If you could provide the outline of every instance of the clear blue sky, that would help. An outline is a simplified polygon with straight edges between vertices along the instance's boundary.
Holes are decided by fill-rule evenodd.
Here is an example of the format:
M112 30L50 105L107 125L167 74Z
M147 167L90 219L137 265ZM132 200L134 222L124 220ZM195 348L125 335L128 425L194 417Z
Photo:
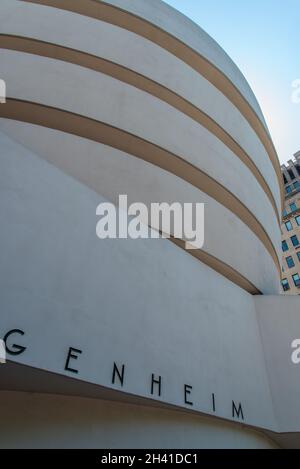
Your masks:
M253 90L260 104L269 128L281 162L286 162L296 151L300 150L300 104L293 104L291 97L293 91L292 82L300 77L300 0L164 0L169 4L183 13L198 24L218 42L240 68Z

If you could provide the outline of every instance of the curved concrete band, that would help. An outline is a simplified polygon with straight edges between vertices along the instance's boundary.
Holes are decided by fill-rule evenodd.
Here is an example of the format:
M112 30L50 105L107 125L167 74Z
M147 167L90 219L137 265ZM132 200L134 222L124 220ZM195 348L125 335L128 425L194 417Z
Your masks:
M85 1L79 0L75 3L69 0L22 0L22 1L49 6L74 12L94 18L99 19L129 30L156 43L176 56L193 68L208 80L228 98L241 112L248 121L257 134L264 146L268 154L276 172L281 191L282 205L283 203L283 194L281 178L281 171L275 148L258 107L254 95L247 89L247 99L245 96L245 81L240 73L231 61L226 68L226 72L221 70L221 63L215 64L199 53L195 51L192 47L155 24L149 20L149 10L154 13L155 9L154 5L147 10L147 20L141 17L139 9L131 8L132 11L125 10L122 2L123 9L119 7L118 2L106 2L94 0L89 0ZM239 72L239 83L242 82L244 86L239 86L232 81L228 76L228 70L233 69L232 77ZM135 7L137 2L133 2ZM222 56L224 61L224 52Z
M20 144L59 168L116 205L118 205L118 193L127 194L129 203L142 202L149 208L152 201L173 203L174 201L195 203L200 200L204 203L206 208L205 227L205 249L188 252L252 294L257 294L261 291L272 292L278 277L278 272L272 259L261 242L257 243L257 237L243 222L228 209L191 184L160 167L118 149L90 140L48 128L6 119L0 119L0 129ZM221 243L217 241L221 226L225 235ZM243 255L236 257L236 245L239 245ZM258 256L253 255L258 249ZM114 187L118 187L117 194Z
M74 64L100 72L122 81L138 88L164 101L193 119L211 132L227 146L251 171L265 192L273 207L279 224L281 217L279 214L274 197L265 179L255 164L249 156L237 142L232 138L230 134L208 115L186 100L165 87L153 81L148 78L110 61L75 50L49 43L28 38L0 34L0 48L29 53L60 60Z
M14 36L18 35L24 39L25 48L29 39L50 43L52 56L54 44L60 46L57 59L61 59L61 47L67 47L74 52L72 58L76 63L79 59L76 51L89 55L80 58L88 61L88 66L93 67L94 62L89 59L99 59L106 60L111 65L118 65L122 67L121 75L114 78L125 80L129 71L137 73L138 83L132 83L143 88L144 82L140 83L141 79L150 81L152 88L145 91L153 92L153 84L159 84L165 92L173 92L178 97L189 103L211 119L231 137L251 158L261 174L268 184L276 202L279 214L281 212L280 191L276 175L265 148L252 128L237 108L222 93L200 74L166 50L136 34L105 22L55 8L46 7L35 4L28 4L14 0L10 0L9 4L5 0L2 9L6 9L6 18L1 30L15 40ZM55 29L49 27L49 22L55 23ZM85 34L78 35L76 31L85 31Z
M59 109L28 102L9 99L7 104L0 108L0 116L7 118L40 125L73 134L108 145L136 156L154 164L178 176L206 193L237 215L254 232L270 254L280 273L280 266L275 249L263 227L245 206L224 187L218 184L210 177L181 158L165 150L135 136L97 121Z
M46 1L29 2L4 0L2 8L6 16L0 36L1 61L4 65L4 78L9 84L7 105L0 108L0 116L54 129L107 145L157 166L198 189L202 199L207 195L225 208L244 224L256 237L243 252L241 260L234 255L234 247L225 251L231 255L223 256L218 241L212 242L197 257L252 294L276 292L279 285L273 274L268 277L261 263L262 258L269 257L280 274L280 245L278 241L280 201L276 169L255 126L247 113L253 108L260 114L256 100L243 77L223 51L207 36L210 47L206 49L205 34L199 28L189 36L186 23L182 30L187 36L185 41L174 37L171 30L163 32L150 11L152 7L147 4L148 20L143 19L143 12L131 12L133 6L139 8L140 3L122 2L130 11L95 1L62 2ZM224 236L235 239L224 217ZM191 68L189 58L193 48L195 63L199 66ZM236 100L237 96L243 97L244 103L242 108ZM200 50L195 51L192 46L197 44L198 36ZM262 115L255 120L263 125ZM141 25L147 24L145 31L141 33ZM97 50L90 44L102 44ZM82 88L82 83L88 83L88 90ZM181 46L174 51L174 41ZM86 177L78 173L76 177L81 180ZM20 68L25 85L19 78ZM79 30L85 31L79 36L74 34ZM152 67L155 60L160 67ZM249 256L253 265L250 269ZM188 91L195 88L198 92Z
M299 298L279 296L280 262L281 174L276 154L259 105L244 77L223 50L202 29L159 0L1 0L0 5L0 79L7 83L7 100L0 107L0 207L2 223L0 233L0 338L4 340L7 363L1 369L0 392L3 402L0 410L5 433L0 445L18 446L97 445L114 446L194 446L273 447L294 440L278 433L299 431L299 372L293 361L295 333L299 328ZM180 239L153 239L113 235L108 239L98 239L99 203L109 203L117 219L119 195L127 194L128 204L142 202L149 211L151 203L205 204L205 237L203 250L186 250L184 233ZM42 424L42 414L49 415L49 407L52 415ZM70 414L75 419L70 435Z

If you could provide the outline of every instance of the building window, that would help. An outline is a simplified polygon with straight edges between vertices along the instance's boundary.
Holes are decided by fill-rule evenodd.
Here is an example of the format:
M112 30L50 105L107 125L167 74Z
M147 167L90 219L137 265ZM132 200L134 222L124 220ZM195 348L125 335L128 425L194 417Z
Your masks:
M292 256L290 256L286 258L286 262L289 268L291 268L295 267L295 264Z
M297 171L299 176L300 176L300 167L297 163L297 165L295 165Z
M283 176L284 185L285 184L289 183L288 182L286 177L284 173Z
M285 240L283 241L282 242L282 251L284 252L288 251L289 248L286 240Z
M294 187L296 190L300 188L300 182L299 181L295 181L294 183Z
M290 290L290 288L289 283L287 279L283 279L282 282L282 286L284 291L286 291Z
M288 171L289 177L290 175L291 180L294 180L296 178L292 170L290 168Z
M298 273L293 275L293 280L296 287L300 287L300 277Z
M299 262L300 262L300 252L297 252L297 254Z
M300 225L300 215L299 215L295 217L296 222L299 227Z
M295 202L294 202L290 204L291 211L293 212L297 210L297 206Z
M295 235L291 237L291 240L294 247L298 246L299 245L299 241L297 236Z
M286 228L288 232L292 231L293 230L293 226L291 221L289 221L285 223Z
M285 218L288 214L287 210L285 208L283 211L283 215Z
M286 189L286 193L289 194L293 191L292 190L291 186L287 186Z

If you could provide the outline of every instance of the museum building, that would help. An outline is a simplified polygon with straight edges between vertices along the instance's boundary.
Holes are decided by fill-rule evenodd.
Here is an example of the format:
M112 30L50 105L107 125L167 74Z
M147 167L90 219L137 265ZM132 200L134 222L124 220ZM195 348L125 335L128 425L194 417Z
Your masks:
M196 24L160 0L2 0L0 6L0 79L6 83L6 100L0 104L0 213L1 217L0 244L0 336L6 344L7 362L0 365L0 447L203 448L271 448L300 446L299 365L291 358L300 334L299 297L280 295L281 269L281 224L284 194L280 163L259 105L245 78L223 49ZM186 249L185 239L99 239L96 235L96 208L102 201L117 204L120 194L127 194L128 202L205 203L205 240L203 249Z

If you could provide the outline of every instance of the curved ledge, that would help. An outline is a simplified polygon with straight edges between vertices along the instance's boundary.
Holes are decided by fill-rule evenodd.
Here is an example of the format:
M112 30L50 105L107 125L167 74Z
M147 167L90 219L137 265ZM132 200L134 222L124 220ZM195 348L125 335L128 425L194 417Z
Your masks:
M0 34L0 48L18 51L60 60L74 64L100 72L110 76L133 86L154 96L167 103L194 120L207 129L221 141L247 166L259 183L269 199L273 207L278 223L280 227L280 218L274 197L265 179L255 164L249 156L237 142L213 119L194 105L174 92L154 81L125 67L99 57L66 47L34 39L17 36Z
M192 250L187 252L197 259L228 279L229 280L252 295L262 295L262 292L257 288L247 279L242 275L230 266L208 253L203 250ZM185 242L181 240L172 237L170 238L172 242L181 248L185 250Z
M264 124L254 109L233 82L218 68L208 60L182 41L155 25L144 19L110 4L93 0L78 0L75 2L67 0L21 0L28 3L34 3L57 8L69 11L110 23L135 33L157 44L179 58L198 72L209 81L231 101L240 111L249 123L263 144L268 154L277 176L281 192L282 206L283 207L284 196L280 165L274 145Z
M56 108L35 103L8 98L5 106L0 106L0 116L6 118L35 124L83 137L118 149L142 159L176 175L206 193L235 214L247 225L263 244L271 256L279 273L281 272L280 263L275 248L264 228L256 218L243 203L227 189L201 170L184 160L179 156L165 150L160 147L134 135L96 120Z

